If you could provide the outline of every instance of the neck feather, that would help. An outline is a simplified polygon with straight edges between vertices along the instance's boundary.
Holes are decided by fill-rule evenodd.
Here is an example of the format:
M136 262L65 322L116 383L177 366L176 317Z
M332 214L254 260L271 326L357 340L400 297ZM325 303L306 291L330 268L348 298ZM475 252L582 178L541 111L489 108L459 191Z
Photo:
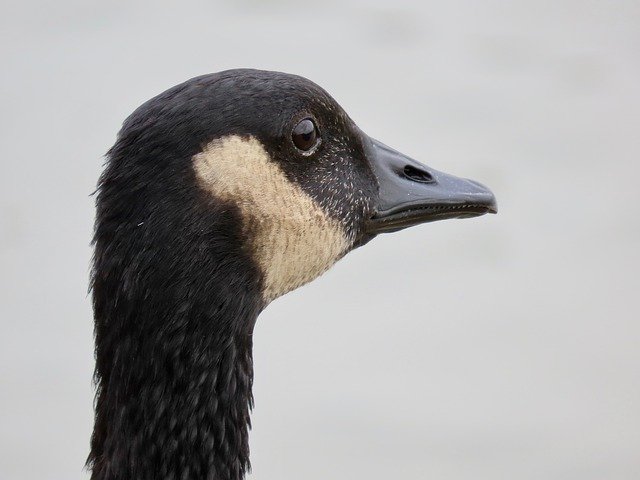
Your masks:
M229 205L204 205L196 199L176 199L180 207L180 220L143 205L137 205L134 199L124 201L111 193L123 190L122 186L103 180L98 197L93 283L96 353L96 382L95 423L88 464L92 471L92 480L241 480L249 467L248 434L252 401L252 338L253 326L262 306L259 275L249 258L243 253L239 217Z
M184 348L177 350L170 348L156 354L153 363L130 357L128 373L126 365L118 365L108 381L101 381L96 406L96 420L90 460L93 468L92 480L141 479L208 479L241 480L249 467L248 431L250 423L252 373L251 336L233 338L224 346L212 352L202 345L186 345L191 342L176 331L174 343L181 343ZM146 369L138 368L146 362ZM127 357L123 351L119 356Z

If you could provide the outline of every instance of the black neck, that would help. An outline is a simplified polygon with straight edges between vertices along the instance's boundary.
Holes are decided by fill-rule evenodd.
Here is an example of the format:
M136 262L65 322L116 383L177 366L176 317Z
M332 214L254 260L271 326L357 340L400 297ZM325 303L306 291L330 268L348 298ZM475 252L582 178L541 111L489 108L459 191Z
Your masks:
M141 206L120 199L110 191L122 191L123 187L103 180L98 199L93 284L96 348L96 379L97 385L95 423L88 462L94 480L159 480L163 479L216 480L241 480L249 467L248 431L250 424L249 414L252 403L252 331L261 307L258 274L242 250L238 217L229 206L204 205L196 199L178 199L180 217L155 213L147 203Z
M248 430L250 424L249 413L252 403L251 387L252 375L251 336L231 339L220 351L208 352L208 347L182 348L177 355L168 350L161 355L155 354L154 364L142 371L123 365L116 374L122 377L101 383L96 405L96 421L92 445L91 461L93 469L92 480L141 479L208 479L241 480L249 466ZM185 340L178 331L173 342L181 344ZM130 358L131 363L141 363L136 358Z

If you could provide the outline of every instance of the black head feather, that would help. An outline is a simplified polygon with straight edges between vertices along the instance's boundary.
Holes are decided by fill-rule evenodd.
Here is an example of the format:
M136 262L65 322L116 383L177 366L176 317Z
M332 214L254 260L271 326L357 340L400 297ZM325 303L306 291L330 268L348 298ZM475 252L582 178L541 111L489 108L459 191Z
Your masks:
M240 480L249 467L248 435L252 377L252 333L257 316L265 305L265 269L248 247L255 228L247 228L246 207L240 198L217 197L202 187L193 160L220 138L238 138L259 144L259 152L278 168L278 175L314 208L313 215L329 218L346 240L336 252L337 258L377 234L443 218L476 216L496 209L494 196L482 185L432 170L365 136L327 92L303 77L255 70L234 70L195 78L170 89L142 105L124 123L98 184L92 281L96 348L96 415L89 459L93 480ZM292 140L292 133L302 119L312 119L322 140L308 153L302 152ZM290 245L287 239L276 256L286 257ZM281 212L286 216L288 204L283 199Z
M213 139L232 134L257 138L285 173L358 237L376 184L365 162L362 143L351 132L358 128L330 96L315 84L293 75L247 70L236 70L195 78L170 89L142 105L124 123L98 185L95 248L92 284L95 320L97 397L95 426L89 460L93 480L122 479L240 479L249 466L247 430L252 396L251 334L262 305L260 272L245 248L240 215L235 204L217 201L198 188L190 159ZM289 139L295 121L306 115L314 115L324 140L313 157L301 157ZM336 201L349 196L355 200L352 204ZM345 192L346 185L359 196Z

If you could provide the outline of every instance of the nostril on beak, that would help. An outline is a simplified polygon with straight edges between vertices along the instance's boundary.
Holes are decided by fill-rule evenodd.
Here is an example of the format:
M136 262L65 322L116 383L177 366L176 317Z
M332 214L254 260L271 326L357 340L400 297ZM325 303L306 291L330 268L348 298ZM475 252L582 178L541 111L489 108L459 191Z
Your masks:
M421 183L433 183L434 181L433 176L428 172L424 170L415 167L411 165L406 165L403 170L403 173L405 177L413 181Z

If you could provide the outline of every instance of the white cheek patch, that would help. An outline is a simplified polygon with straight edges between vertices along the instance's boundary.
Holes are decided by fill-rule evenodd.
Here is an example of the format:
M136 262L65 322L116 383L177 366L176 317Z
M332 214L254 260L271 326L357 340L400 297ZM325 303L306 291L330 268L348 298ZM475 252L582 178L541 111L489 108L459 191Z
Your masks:
M343 228L338 221L328 216L315 201L296 184L288 179L276 163L270 160L266 151L259 141L252 137L244 138L233 135L214 140L193 158L193 165L201 187L218 199L232 202L239 207L243 221L243 228L252 256L263 273L263 298L266 303L312 280L324 272L346 253L351 243L348 239Z

